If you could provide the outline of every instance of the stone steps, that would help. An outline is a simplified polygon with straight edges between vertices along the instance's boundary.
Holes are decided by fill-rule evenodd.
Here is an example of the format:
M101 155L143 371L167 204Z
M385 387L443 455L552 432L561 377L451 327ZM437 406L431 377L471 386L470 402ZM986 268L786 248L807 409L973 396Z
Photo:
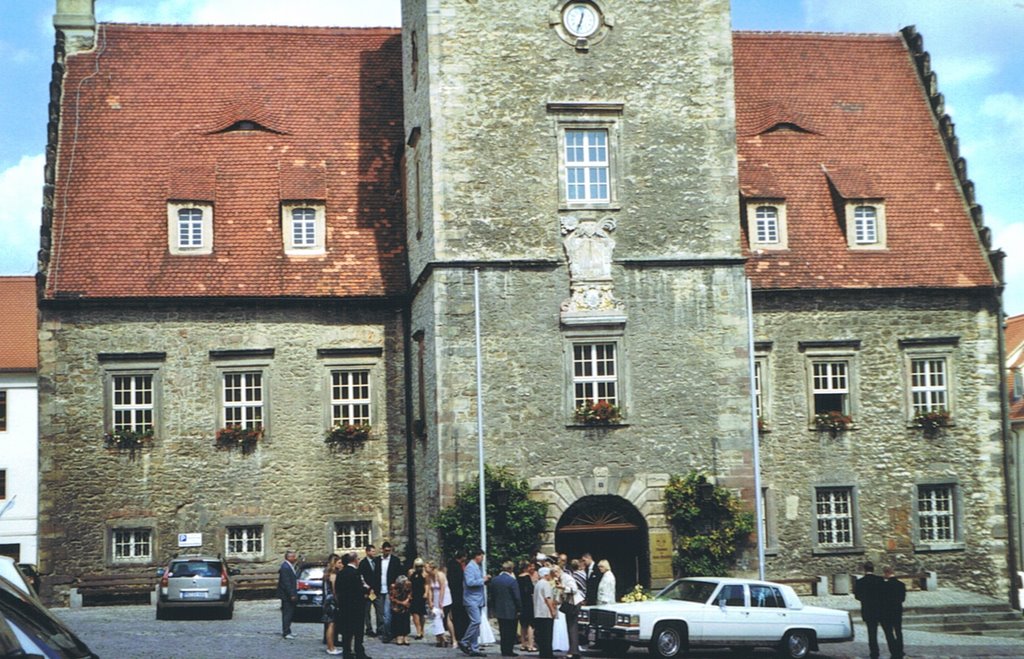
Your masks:
M915 607L904 610L903 629L908 630L950 634L994 636L1024 639L1024 620L1021 615L1004 604L973 604L969 605L951 605L931 607ZM859 612L854 615L856 620L860 621Z

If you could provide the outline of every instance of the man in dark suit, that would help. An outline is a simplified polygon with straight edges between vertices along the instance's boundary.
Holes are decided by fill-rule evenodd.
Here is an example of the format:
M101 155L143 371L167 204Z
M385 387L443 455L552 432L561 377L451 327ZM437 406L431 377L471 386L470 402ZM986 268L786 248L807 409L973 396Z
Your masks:
M585 605L595 605L597 601L597 590L603 575L598 569L590 553L583 553L581 560L585 567L586 579Z
M296 638L291 629L291 625L294 615L298 597L297 592L297 574L295 565L297 560L297 553L289 549L285 554L285 558L280 567L277 588L277 595L281 602L282 626L282 637L288 639Z
M459 550L446 566L446 573L453 604L451 612L455 635L455 640L461 639L469 622L463 603L463 591L464 571L467 560L466 552Z
M373 582L369 585L378 593L375 603L380 613L378 617L378 633L382 642L387 643L391 641L391 611L388 595L390 587L404 571L401 559L392 554L392 545L386 541L381 546L381 555L374 560L374 567Z
M505 561L501 567L501 572L489 582L494 606L494 613L498 620L500 639L501 655L507 657L519 656L514 652L516 637L517 622L522 606L521 597L519 587L513 572L514 564L510 561Z
M358 565L358 571L366 584L374 595L372 598L368 597L365 604L365 617L364 621L365 629L365 635L371 637L376 636L371 621L371 608L375 608L374 603L377 597L377 593L372 588L374 580L376 549L374 545L370 544L365 547L365 555ZM378 630L382 622L382 616L377 622Z
M864 562L863 569L865 574L854 583L854 595L861 604L861 615L867 627L869 650L871 659L879 659L879 648L877 638L877 632L880 619L883 599L884 595L883 591L885 583L883 578L873 573L874 567L872 561Z
M370 659L365 652L363 640L367 588L356 566L356 553L348 552L342 555L343 569L335 576L335 587L337 610L336 622L342 632L342 647L344 659Z
M882 590L882 601L880 622L886 639L891 659L903 659L904 653L902 627L903 603L906 597L906 586L895 576L892 567L886 567L883 572L885 581Z

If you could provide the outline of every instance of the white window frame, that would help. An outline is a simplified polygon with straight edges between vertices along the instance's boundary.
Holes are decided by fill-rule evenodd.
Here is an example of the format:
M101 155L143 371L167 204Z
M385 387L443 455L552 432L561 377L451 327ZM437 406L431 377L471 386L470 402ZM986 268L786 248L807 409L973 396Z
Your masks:
M757 415L765 426L769 426L772 419L771 408L771 385L768 356L764 354L757 354L754 360L754 393Z
M887 235L885 217L885 206L883 201L862 199L853 200L846 200L845 209L845 216L848 246L851 249L885 249ZM868 217L865 212L870 209L873 213L872 230L866 228Z
M266 378L263 369L239 367L240 368L225 368L221 374L221 427L226 427L234 425L247 429L264 429L267 416L265 407L266 399ZM242 394L239 400L228 401L228 390L238 389ZM241 419L229 418L229 410L237 410L241 412ZM234 381L229 388L229 379L239 378L239 386L234 386ZM258 398L254 393L258 386ZM233 412L230 416L235 417Z
M202 255L211 254L213 250L213 204L207 201L168 201L167 206L168 245L170 254L179 255ZM202 214L198 227L200 234L200 239L198 245L190 239L187 244L181 244L181 219L179 213L183 211L198 211ZM189 234L193 234L196 227L193 220L189 220Z
M818 396L842 396L842 409L836 410L845 415L852 415L851 394L851 363L849 359L835 358L812 358L810 364L810 400L812 416L822 413L826 413L833 410L819 409Z
M346 368L336 367L330 369L331 427L338 425L373 425L373 401L372 374L370 368Z
M257 523L250 524L237 524L227 525L224 532L225 546L225 557L250 559L264 557L266 545L266 532L265 525Z
M943 551L963 549L965 545L962 537L963 521L962 517L963 503L959 484L949 480L931 480L915 484L912 509L914 513L914 543L915 551Z
M553 118L557 141L558 175L558 197L560 210L576 210L585 209L616 210L620 208L619 174L620 170L621 118L624 106L620 103L592 102L550 102L547 106L549 115ZM606 160L591 162L589 151L585 153L587 162L599 167L606 172L607 184L607 196L599 198L592 197L588 188L583 199L569 199L568 169L571 165L567 157L567 131L602 131L606 137Z
M323 373L322 388L323 422L324 428L328 431L334 428L339 417L335 413L335 405L369 405L369 425L376 427L385 423L387 414L386 388L380 385L384 376L382 359L383 350L377 346L370 348L318 348L318 356L322 361ZM335 398L334 377L335 372L366 372L369 399L359 398Z
M757 199L746 202L746 209L749 245L751 250L783 250L788 249L788 229L786 205L783 200L771 199ZM766 209L772 209L775 215L773 219L775 234L774 239L761 235L760 226L762 220L767 221L768 217L763 217Z
M949 375L948 360L943 356L930 356L908 355L908 359L910 368L909 381L911 412L915 415L919 412L949 411ZM936 384L936 380L941 380L941 384Z
M926 412L937 411L942 407L950 416L950 424L952 425L956 410L956 375L954 363L955 350L959 340L955 337L944 337L940 338L909 338L899 339L903 354L905 391L905 407L908 426L915 426L914 419L918 411ZM929 382L919 383L919 373L915 373L915 363L929 364L925 371L930 371L933 366L930 362L940 362L944 371L944 386L939 386ZM944 404L937 402L944 397Z
M153 555L153 528L119 528L110 529L111 557L112 562L119 563L135 563L139 562L148 563L152 561ZM128 548L128 553L120 553L124 548Z
M162 353L103 353L97 356L102 365L104 408L104 422L105 432L112 432L116 430L130 430L134 432L145 432L147 424L151 427L155 436L159 436L161 427L162 393L162 364L166 356ZM127 402L118 402L117 378L130 378L134 381L128 391L138 395L142 390L137 385L136 379L148 378L150 384L149 401L132 400ZM130 422L124 422L124 415L131 417ZM147 416L151 422L146 422Z
M325 206L323 202L317 201L296 201L283 203L281 207L282 219L282 230L285 254L293 256L308 256L321 255L325 253ZM300 228L301 240L296 241L296 228ZM297 218L295 213L302 213L303 217ZM309 211L312 211L312 217L309 217Z
M814 489L814 519L815 523L814 536L815 547L824 550L847 550L857 548L856 505L854 488L847 486L821 486Z
M611 160L609 144L610 138L608 129L604 127L583 128L575 127L566 127L563 134L563 159L565 170L565 198L570 205L601 205L611 203Z
M345 551L352 551L363 550L368 545L373 543L373 522L366 520L338 520L333 523L332 534L333 551L339 554Z
M571 346L572 354L572 386L573 408L575 409L588 402L606 401L614 405L621 405L620 400L618 345L616 341L602 340L593 341L573 341ZM591 373L582 375L579 370L585 370L589 367ZM613 373L607 373L609 364ZM605 373L597 373L603 369ZM608 392L609 386L613 392Z
M564 390L567 425L579 425L575 412L579 406L576 389L577 382L586 389L595 390L599 382L614 382L615 394L613 404L617 405L623 420L628 416L629 402L629 365L623 335L618 327L611 329L607 326L600 328L584 328L583 326L563 331L564 368L566 385ZM613 345L615 376L598 376L595 372L589 375L576 377L576 346L594 346L597 345ZM609 400L608 396L597 400Z
M148 429L156 429L156 407L157 377L155 372L119 371L111 371L108 378L110 391L109 395L110 401L109 430L125 430L135 432L144 432ZM127 381L128 387L119 387L119 381ZM124 403L122 396L127 396L131 399ZM144 400L137 400L141 396Z

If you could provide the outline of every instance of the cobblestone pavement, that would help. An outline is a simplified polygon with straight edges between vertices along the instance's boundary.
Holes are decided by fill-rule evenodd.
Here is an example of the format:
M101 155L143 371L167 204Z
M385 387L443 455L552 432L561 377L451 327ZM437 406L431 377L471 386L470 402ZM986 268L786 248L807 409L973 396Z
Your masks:
M297 622L292 626L298 638L289 641L280 637L280 614L276 601L237 601L234 620L190 619L155 621L153 607L140 606L94 607L78 609L53 609L102 659L211 659L220 658L259 659L327 657L321 641L321 624L313 622ZM1007 639L939 634L908 631L906 637L908 657L1024 657L1024 641ZM421 659L463 657L459 650L437 648L426 641L411 641L411 646L403 647L367 639L366 652L374 659ZM868 656L865 628L858 624L856 642L824 646L814 657L852 658ZM690 657L725 658L731 656L726 651L693 652ZM753 656L759 659L774 656L769 650L758 650ZM490 646L484 652L493 657L500 657L498 646ZM634 648L629 654L634 657L648 656L644 650ZM520 653L524 658L537 657L536 653ZM885 644L879 633L884 655ZM588 653L593 658L601 655Z

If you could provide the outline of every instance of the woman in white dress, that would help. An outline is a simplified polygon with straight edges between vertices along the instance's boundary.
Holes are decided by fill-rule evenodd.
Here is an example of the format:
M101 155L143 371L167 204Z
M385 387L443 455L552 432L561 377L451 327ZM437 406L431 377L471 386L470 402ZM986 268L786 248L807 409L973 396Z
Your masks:
M596 602L598 605L615 603L616 599L616 584L615 577L610 568L610 564L605 558L598 562L598 569L602 574L597 591L597 598Z
M553 624L552 645L553 652L567 652L569 649L569 643L566 618L564 613L558 610ZM554 600L559 604L562 600L562 595L564 591L562 579L562 569L558 566L552 566L551 572L555 595Z
M450 603L450 593L447 588L447 581L443 572L439 572L433 562L427 562L425 572L427 583L427 616L429 624L429 633L435 635L436 647L447 647L444 606L444 599L447 594Z

